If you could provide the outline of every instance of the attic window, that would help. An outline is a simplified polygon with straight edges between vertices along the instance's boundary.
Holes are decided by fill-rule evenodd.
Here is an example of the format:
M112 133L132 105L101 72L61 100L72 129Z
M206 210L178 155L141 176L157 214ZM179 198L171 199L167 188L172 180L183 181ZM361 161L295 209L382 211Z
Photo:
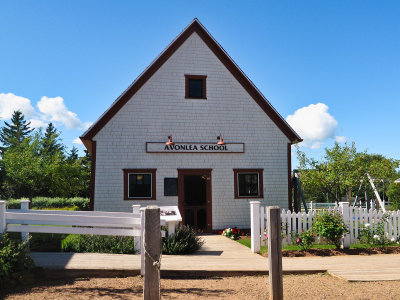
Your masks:
M206 96L206 77L208 76L202 75L185 75L185 98L188 99L207 99Z

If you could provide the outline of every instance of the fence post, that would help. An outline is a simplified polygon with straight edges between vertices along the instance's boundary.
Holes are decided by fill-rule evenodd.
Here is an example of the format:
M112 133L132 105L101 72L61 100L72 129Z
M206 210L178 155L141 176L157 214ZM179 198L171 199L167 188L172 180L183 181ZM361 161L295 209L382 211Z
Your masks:
M176 233L175 232L176 222L175 221L169 221L171 222L167 222L168 228L168 236L171 236Z
M134 249L139 251L139 254L141 251L141 237L136 237L135 235L134 240ZM135 214L140 214L140 205L132 205L132 213Z
M259 253L260 251L260 201L250 201L251 222L251 249L252 253Z
M141 208L140 210L141 218L141 238L140 236L141 242L140 248L141 260L141 275L144 276L145 272L145 265L144 246L144 242L143 244L144 238L144 232L145 220L144 222L145 214L145 208Z
M161 241L160 218L160 208L157 206L147 206L144 212L145 216L144 221L145 221L144 238L143 245L144 243L145 262L144 288L143 295L145 300L160 299L160 271Z
M350 220L350 213L349 202L339 202L339 206L341 209L343 220L347 227L350 228ZM347 232L346 234L344 234L342 241L342 247L346 249L350 248L350 236Z
M268 248L269 270L270 295L270 299L275 300L283 300L283 289L282 266L282 259L281 236L281 217L280 208L277 206L269 206L267 210L268 228Z
M30 200L20 200L20 208L21 212L29 212L29 208ZM21 232L21 241L25 242L26 241L29 239L29 232ZM22 224L25 224L25 222L22 222Z
M6 209L6 201L0 200L0 234L5 233L6 229L6 219L5 215Z

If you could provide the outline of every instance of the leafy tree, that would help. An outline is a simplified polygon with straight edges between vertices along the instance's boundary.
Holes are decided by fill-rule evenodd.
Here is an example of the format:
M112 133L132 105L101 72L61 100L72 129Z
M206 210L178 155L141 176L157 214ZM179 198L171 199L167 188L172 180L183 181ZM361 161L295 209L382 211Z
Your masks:
M388 187L387 191L386 193L388 197L391 204L391 208L394 210L399 210L400 208L400 183L395 183L393 180Z
M2 143L2 147L0 147L0 150L2 154L9 148L17 145L21 144L24 139L34 130L29 128L30 123L25 120L24 116L21 111L18 110L13 113L11 120L11 124L4 122L5 126L0 129L0 142Z
M4 169L6 174L5 181L3 185L5 189L12 189L14 197L20 197L27 196L31 198L39 194L40 191L45 183L44 180L45 178L44 173L50 172L47 170L53 166L44 163L39 154L40 152L40 138L38 134L34 136L25 138L20 144L10 148L3 154L3 161Z
M324 202L327 200L332 201L339 201L345 194L349 197L357 190L361 180L367 172L374 178L382 179L387 181L393 177L399 164L399 160L389 159L381 155L371 154L365 152L358 152L354 143L341 145L337 143L330 149L325 149L325 154L320 161L307 157L304 152L298 149L297 153L300 165L300 179L307 199L315 201Z
M82 187L79 196L84 197L89 197L90 195L90 189L91 169L91 157L90 153L86 150L84 150L85 156L83 156L80 160L81 170L83 183L82 181Z

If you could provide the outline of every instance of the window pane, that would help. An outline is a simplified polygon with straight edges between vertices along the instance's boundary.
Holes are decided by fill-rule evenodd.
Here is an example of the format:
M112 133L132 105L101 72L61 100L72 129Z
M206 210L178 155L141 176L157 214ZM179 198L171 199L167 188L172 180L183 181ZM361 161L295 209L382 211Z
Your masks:
M238 174L238 182L239 196L245 197L246 196L257 196L259 195L258 186L258 173L254 173L256 174Z
M194 98L203 98L203 79L190 79L189 77L188 81L189 89L189 97Z
M150 198L151 196L152 188L151 184L152 180L152 175L150 174L129 174L129 184L128 197L131 198L137 198L141 197Z

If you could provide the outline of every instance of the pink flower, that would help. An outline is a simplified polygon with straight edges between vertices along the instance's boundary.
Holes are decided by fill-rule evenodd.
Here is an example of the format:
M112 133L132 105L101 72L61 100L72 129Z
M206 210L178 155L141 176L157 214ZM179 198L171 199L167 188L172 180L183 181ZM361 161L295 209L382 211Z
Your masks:
M298 243L302 242L301 241L301 239L299 238L295 241Z

